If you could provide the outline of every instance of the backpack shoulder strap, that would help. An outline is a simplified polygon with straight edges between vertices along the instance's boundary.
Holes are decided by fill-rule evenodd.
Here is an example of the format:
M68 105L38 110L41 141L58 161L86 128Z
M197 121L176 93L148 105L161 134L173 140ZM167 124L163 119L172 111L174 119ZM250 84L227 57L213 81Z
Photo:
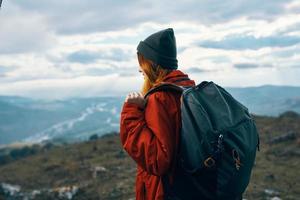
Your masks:
M192 86L180 86L173 83L162 82L162 83L155 87L150 89L144 96L145 99L147 99L149 95L157 91L174 91L182 93L184 90Z

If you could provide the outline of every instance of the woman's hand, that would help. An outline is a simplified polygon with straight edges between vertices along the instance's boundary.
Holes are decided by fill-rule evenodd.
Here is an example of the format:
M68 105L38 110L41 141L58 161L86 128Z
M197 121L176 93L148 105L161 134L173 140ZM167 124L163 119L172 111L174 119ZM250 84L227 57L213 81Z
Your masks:
M141 108L143 109L145 107L146 101L143 96L140 92L133 92L129 93L126 97L125 102L131 103L135 103L136 104Z

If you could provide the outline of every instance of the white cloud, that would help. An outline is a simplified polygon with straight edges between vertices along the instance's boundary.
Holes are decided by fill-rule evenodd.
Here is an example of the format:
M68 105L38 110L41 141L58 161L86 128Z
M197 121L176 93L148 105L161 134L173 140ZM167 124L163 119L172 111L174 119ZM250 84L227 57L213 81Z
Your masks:
M299 76L300 72L300 67L296 68L297 67L275 68L267 67L265 68L251 69L246 69L240 70L240 69L211 72L193 73L189 76L198 83L205 80L212 81L222 86L227 87L239 87L260 86L265 84L282 85L286 85L299 86L299 81L297 80ZM239 85L236 84L239 83Z
M18 95L33 98L60 99L72 97L81 97L102 96L121 95L125 95L127 92L132 91L140 90L143 80L141 76L131 76L121 77L117 73L104 76L82 76L73 78L57 79L43 79L35 80L19 81L11 83L5 83L0 85L0 93L10 95Z
M0 75L0 94L12 94L48 98L87 95L98 95L117 94L138 88L141 82L136 82L138 65L136 54L136 47L140 40L159 30L170 27L174 28L178 51L179 69L190 72L193 77L199 81L203 79L214 79L226 85L235 86L245 86L267 84L283 84L300 85L298 65L300 61L300 43L292 43L300 37L300 14L296 12L299 7L298 1L259 2L261 6L257 7L257 0L247 2L235 1L228 1L218 2L217 6L213 6L211 1L166 2L162 1L153 2L145 1L120 1L108 2L92 0L88 2L64 0L60 1L39 1L29 0L25 2L12 0L6 1L0 13L0 67L4 67ZM232 48L215 48L211 46L198 46L203 42L225 43ZM121 85L122 89L116 88L110 91L105 91L106 83L112 81ZM251 42L252 48L245 48L246 38ZM161 9L167 5L167 10ZM240 48L243 43L244 48Z
M8 1L5 3L5 7L2 8L0 14L0 37L1 41L0 50L0 54L11 54L29 52L42 52L55 45L55 37L53 31L50 30L48 26L44 16L38 13L30 12L19 8L13 4Z

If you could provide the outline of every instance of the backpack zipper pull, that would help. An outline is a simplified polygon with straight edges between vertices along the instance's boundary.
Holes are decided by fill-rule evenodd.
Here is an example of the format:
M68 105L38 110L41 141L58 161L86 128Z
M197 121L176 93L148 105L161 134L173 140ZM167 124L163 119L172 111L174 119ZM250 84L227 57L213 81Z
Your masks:
M235 166L237 170L239 170L242 164L240 160L240 158L238 153L235 148L234 150L233 148L232 152L232 156L235 162Z

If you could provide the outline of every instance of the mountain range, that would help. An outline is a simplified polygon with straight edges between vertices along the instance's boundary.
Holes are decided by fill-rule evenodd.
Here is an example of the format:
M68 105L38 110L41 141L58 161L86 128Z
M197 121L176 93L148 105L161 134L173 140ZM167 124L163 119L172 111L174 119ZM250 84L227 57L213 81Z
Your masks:
M88 139L93 134L101 135L108 132L119 130L119 122L121 110L125 96L115 97L101 97L79 98L72 98L60 100L56 100L34 99L17 96L0 96L0 145L22 142L34 143L49 140L57 140L69 142ZM258 115L271 116L277 116L286 111L294 111L300 113L300 87L290 86L285 86L263 85L265 86L240 88L228 87L224 87L231 95L246 106L247 106L250 112Z

